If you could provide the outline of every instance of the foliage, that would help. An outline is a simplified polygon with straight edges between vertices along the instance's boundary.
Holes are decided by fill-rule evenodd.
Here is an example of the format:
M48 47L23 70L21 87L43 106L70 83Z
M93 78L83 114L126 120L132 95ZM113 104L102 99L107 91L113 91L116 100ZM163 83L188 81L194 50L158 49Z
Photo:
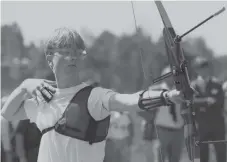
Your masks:
M151 38L145 34L141 28L137 32L130 35L123 35L119 37L108 31L103 31L96 39L93 35L89 36L89 31L84 32L86 36L85 40L91 38L90 43L87 50L89 55L87 65L89 69L88 73L99 82L102 86L115 89L121 92L133 92L148 87L153 79L159 76L163 68L168 65L168 60L164 46L164 41L162 36L157 42L153 42ZM1 51L2 89L7 90L12 89L20 83L24 79L29 77L48 78L54 79L52 73L45 60L45 58L41 45L39 48L32 43L28 46L24 45L23 39L23 35L18 24L15 23L11 25L5 25L1 27L1 34L2 38L1 45ZM226 68L227 56L215 57L213 52L206 44L205 40L202 38L192 38L194 39L189 39L183 42L184 51L189 64L190 75L193 76L196 69L190 68L190 63L196 56L200 55L206 57L212 61L213 65L213 73L222 80L226 80L227 78Z

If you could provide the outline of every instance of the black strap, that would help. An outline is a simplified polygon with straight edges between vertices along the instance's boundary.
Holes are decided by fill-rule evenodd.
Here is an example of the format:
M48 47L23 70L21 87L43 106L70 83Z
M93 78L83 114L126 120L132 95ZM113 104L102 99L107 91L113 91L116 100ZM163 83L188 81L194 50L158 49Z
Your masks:
M82 90L88 87L92 87L93 88L98 86L99 84L96 82L94 83L89 86L87 86L78 91L70 101L65 110L66 111L71 102L76 95ZM90 120L89 125L88 127L92 129L91 130L97 129L97 124L95 124L92 120L91 122ZM48 132L54 129L55 128L55 124L54 126L46 128L42 131L42 135L43 135ZM89 143L92 144L94 139L93 138L95 137L90 137L93 135L89 132L87 132L87 135L88 139L91 139ZM65 113L64 111L63 116Z
M43 135L48 132L54 129L56 127L54 126L46 128L43 130L42 129L42 133L41 131L42 135Z
M86 133L86 138L89 142L90 145L93 144L94 141L96 137L96 134L93 133L95 132L97 128L97 124L93 119L92 117L89 122L88 129L87 128L88 131Z

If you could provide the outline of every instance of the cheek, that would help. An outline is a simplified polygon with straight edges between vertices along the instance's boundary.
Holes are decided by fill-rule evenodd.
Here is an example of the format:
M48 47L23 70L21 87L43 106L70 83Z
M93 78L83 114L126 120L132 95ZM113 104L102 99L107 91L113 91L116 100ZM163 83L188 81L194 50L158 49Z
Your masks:
M64 59L63 59L60 57L54 57L52 61L53 63L53 68L54 70L58 70L60 67L61 69L61 67L64 63Z
M77 59L76 62L77 67L81 69L85 69L87 66L87 62L86 64L85 60L81 59Z

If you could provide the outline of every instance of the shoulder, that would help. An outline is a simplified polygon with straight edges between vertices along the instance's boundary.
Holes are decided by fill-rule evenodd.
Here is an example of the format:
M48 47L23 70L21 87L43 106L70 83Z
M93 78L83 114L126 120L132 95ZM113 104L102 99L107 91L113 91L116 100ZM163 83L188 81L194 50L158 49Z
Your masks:
M104 106L106 109L109 105L109 102L110 98L116 94L116 92L110 89L105 88L101 87L94 87L91 92L89 98L89 103L96 104L100 105L100 104Z
M93 97L100 98L100 99L106 96L107 95L111 95L116 93L114 90L101 87L93 87L92 91L91 92L90 97Z
M211 83L217 86L222 88L222 84L221 80L217 79L219 78L213 77L211 79Z
M115 94L117 93L113 91L113 90L100 87L94 87L92 90L88 99L88 108L90 113L95 120L99 120L103 119L109 115L110 115L109 104L110 98Z
M221 80L217 79L219 78L213 77L212 76L211 81L215 83L221 84Z
M198 83L197 80L193 80L192 82L191 80L191 85L194 89L196 87Z
M226 91L227 91L227 81L225 81L222 86L223 90Z

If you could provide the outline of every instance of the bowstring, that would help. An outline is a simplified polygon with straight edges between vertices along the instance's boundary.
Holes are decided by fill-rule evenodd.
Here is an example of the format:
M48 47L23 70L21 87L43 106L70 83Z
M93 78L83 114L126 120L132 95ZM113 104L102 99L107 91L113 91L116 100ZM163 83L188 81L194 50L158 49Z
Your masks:
M143 54L142 56L143 52L143 49L140 47L139 46L140 52L140 58L142 59L140 59L143 72L144 78L147 79L148 79L148 78L145 73L145 70L143 64ZM133 14L135 29L137 33L138 31L138 27L136 19L134 7L133 2L134 1L130 1L131 3ZM162 147L158 148L161 159L162 162L164 162L163 156L161 148ZM159 142L159 137L156 124L155 123L154 121L155 131L156 135Z
M145 69L143 63L143 50L141 46L139 46L139 48L140 60L143 73L144 78L147 80L148 78L145 72ZM138 32L138 27L136 19L134 7L133 2L132 0L131 3L133 14L134 22L136 33Z

